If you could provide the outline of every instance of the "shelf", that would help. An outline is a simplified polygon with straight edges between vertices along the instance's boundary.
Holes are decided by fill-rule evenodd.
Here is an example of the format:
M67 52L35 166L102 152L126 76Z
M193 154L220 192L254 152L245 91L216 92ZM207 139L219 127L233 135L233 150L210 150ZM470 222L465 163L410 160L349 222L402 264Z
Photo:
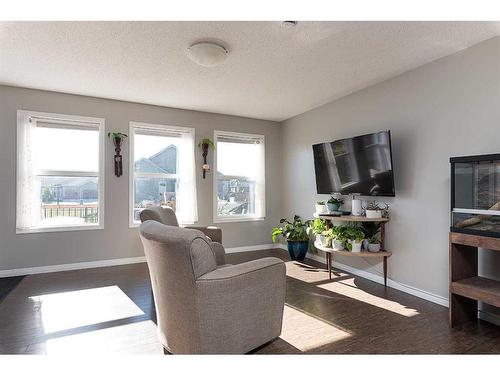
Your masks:
M495 238L483 236L460 233L454 232L450 232L450 243L464 245L476 248L483 248L492 250L496 251L500 251L500 238Z
M314 245L317 249L334 254L338 255L354 257L378 258L390 257L392 254L392 252L384 250L377 252L362 251L360 252L353 252L345 250L335 250L330 247L324 247L319 243L315 241Z
M451 293L472 299L482 301L488 304L500 307L500 281L490 279L481 277L471 277L465 279L459 280L451 283Z
M389 221L389 219L387 218L368 218L364 216L356 216L348 215L336 216L332 214L320 214L314 213L312 217L319 218L331 221L342 222L376 222L385 223Z

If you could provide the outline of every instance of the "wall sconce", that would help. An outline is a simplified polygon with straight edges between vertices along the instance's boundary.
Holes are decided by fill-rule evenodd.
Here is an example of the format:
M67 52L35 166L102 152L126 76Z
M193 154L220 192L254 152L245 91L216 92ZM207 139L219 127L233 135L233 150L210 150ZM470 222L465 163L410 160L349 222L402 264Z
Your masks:
M127 138L128 137L125 133L115 132L111 133L112 132L108 133L108 138L111 138L115 147L114 164L115 177L120 177L123 173L122 161L121 148L123 140Z
M214 150L215 150L215 145L212 140L208 138L203 138L198 144L198 148L199 146L202 150L202 155L204 159L204 163L202 167L203 175L203 179L207 178L206 177L206 172L210 171L210 167L207 161L208 151L210 147Z

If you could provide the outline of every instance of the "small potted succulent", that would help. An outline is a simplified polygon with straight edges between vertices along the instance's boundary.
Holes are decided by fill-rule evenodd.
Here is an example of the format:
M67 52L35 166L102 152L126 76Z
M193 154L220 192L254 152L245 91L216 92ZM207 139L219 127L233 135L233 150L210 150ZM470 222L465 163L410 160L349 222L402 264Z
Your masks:
M361 250L362 243L365 237L365 235L362 229L356 226L350 226L346 227L344 235L347 241L347 249L353 252L360 252Z
M326 201L317 201L316 204L315 209L316 207L316 213L319 214L327 214L328 212L327 206L325 202Z
M344 201L341 197L337 197L331 196L327 203L328 210L331 214L333 212L337 212L340 210L340 206L344 203Z
M308 228L311 220L302 221L299 215L294 215L293 221L289 221L288 219L284 218L279 221L282 226L273 228L272 235L272 241L277 242L278 237L282 237L287 240L288 251L292 260L304 261L308 249L309 241Z
M374 201L368 203L368 205L364 208L366 217L369 218L377 218L388 217L388 211L389 207L388 205L384 203L384 207L380 206L378 202Z
M331 239L327 236L327 225L325 220L318 218L316 218L310 225L308 229L308 231L313 233L315 236L315 240L321 244L321 246L328 247L329 247L331 243Z
M381 242L379 238L375 237L371 237L369 240L368 249L370 252L379 252L381 248Z

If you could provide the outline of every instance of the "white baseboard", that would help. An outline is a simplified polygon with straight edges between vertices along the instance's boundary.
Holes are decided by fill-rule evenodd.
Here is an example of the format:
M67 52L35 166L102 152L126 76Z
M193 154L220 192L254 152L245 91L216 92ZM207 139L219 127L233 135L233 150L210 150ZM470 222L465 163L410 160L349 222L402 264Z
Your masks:
M246 246L236 247L226 248L225 250L227 254L233 253L246 252L250 251L265 250L280 248L282 247L278 244L263 244L261 245Z
M395 281L388 278L387 282L387 286L418 297L443 306L448 307L449 303L448 298L444 297ZM344 264L334 261L333 266L338 269L348 272L352 274L369 280L384 285L384 280L382 276L354 268ZM315 254L308 253L307 257L321 263L326 264L326 260Z
M433 293L429 292L395 281L388 278L387 282L387 286L418 297L443 306L448 307L449 305L448 298L437 295ZM383 276L375 274L362 270L357 269L341 263L333 261L333 266L339 269L380 284L384 284ZM308 254L308 257L322 263L326 264L325 260L317 255L312 254Z
M83 269L113 266L137 263L141 263L146 261L144 256L139 257L113 259L98 261L82 262L76 263L34 267L5 270L0 270L0 278L4 277L23 276L27 275L65 271ZM226 249L226 253L236 253L241 252L272 249L278 247L274 244L265 244L261 245L247 246L228 248Z
M84 262L76 263L34 267L5 270L0 270L0 278L4 277L23 276L28 275L55 272L102 267L113 266L137 263L141 263L146 261L144 256L139 257L123 258L96 261Z

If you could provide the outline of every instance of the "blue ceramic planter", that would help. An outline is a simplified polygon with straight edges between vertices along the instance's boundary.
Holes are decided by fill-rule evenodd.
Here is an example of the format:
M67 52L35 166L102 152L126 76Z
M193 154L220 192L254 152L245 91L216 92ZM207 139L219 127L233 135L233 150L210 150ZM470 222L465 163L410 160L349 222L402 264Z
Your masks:
M309 242L307 241L288 241L287 243L288 247L288 251L291 258L293 260L303 261L305 258L308 248Z

